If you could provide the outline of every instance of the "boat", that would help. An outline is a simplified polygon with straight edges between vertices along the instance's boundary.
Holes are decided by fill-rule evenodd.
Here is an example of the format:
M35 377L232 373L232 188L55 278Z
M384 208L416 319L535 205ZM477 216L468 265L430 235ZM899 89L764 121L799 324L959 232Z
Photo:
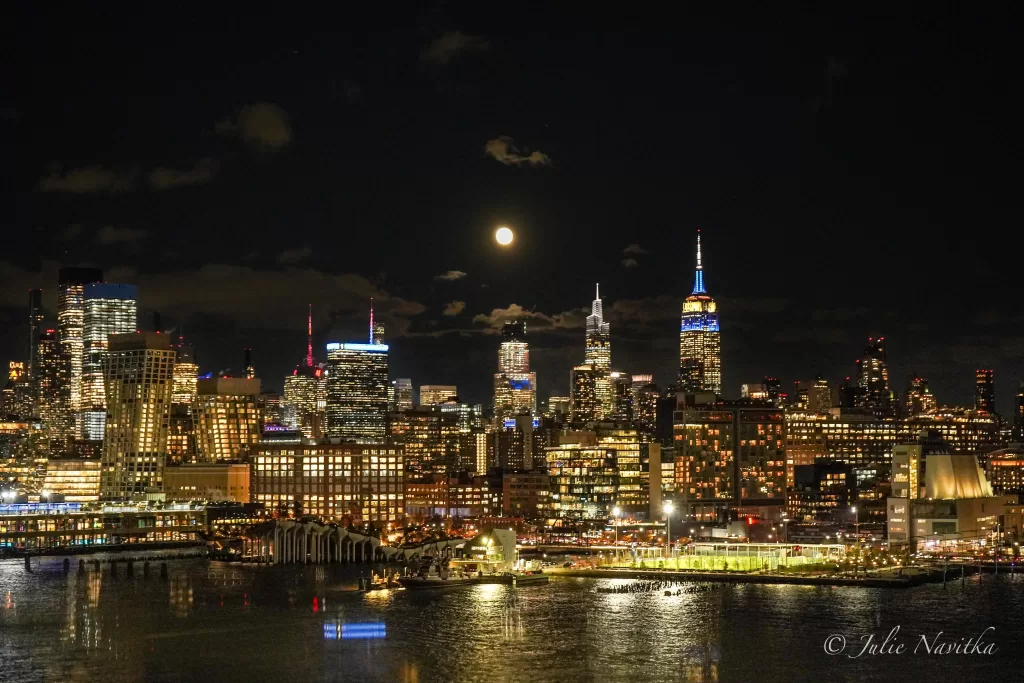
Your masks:
M401 586L411 589L441 589L472 585L476 585L479 581L476 577L460 572L457 576L449 568L449 560L436 558L429 556L424 559L415 576L400 577L398 581Z

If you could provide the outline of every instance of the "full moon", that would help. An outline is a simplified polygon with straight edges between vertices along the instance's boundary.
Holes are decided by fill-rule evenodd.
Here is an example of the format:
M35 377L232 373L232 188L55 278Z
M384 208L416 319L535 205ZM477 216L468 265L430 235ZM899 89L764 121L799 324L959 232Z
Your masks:
M513 242L514 236L512 230L504 226L500 226L495 233L495 238L498 243L503 246L507 246Z

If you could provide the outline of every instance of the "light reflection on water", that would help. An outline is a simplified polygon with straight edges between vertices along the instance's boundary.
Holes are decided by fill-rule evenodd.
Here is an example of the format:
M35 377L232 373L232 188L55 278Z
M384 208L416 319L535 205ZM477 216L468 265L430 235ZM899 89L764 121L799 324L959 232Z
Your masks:
M30 575L19 562L0 562L0 680L132 681L202 679L224 681L351 679L393 681L569 681L573 680L794 681L974 680L971 672L985 671L1002 680L1018 680L1020 626L1016 616L1024 605L1024 584L1020 577L994 577L900 591L784 586L736 585L699 593L598 593L597 586L622 585L626 581L554 578L549 585L518 588L492 584L438 591L355 591L356 578L383 567L325 567L279 568L220 564L200 560L169 562L169 577L161 580L156 569L147 577L110 576L108 571L62 574L59 561L39 564ZM896 623L917 633L944 631L967 637L993 624L1002 653L986 660L941 659L842 660L825 656L822 646L827 635L887 632ZM358 638L326 638L327 633L341 635L347 625Z

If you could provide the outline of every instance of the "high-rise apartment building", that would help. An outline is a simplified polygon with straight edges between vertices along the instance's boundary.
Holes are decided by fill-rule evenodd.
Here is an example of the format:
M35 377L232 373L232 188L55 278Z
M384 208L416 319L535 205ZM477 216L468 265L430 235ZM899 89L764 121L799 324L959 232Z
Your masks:
M89 283L84 286L84 310L81 403L81 411L78 418L79 438L94 441L103 440L107 412L102 362L107 350L109 335L134 333L137 328L136 286L108 283Z
M31 383L35 390L33 412L42 422L44 431L48 440L50 453L55 456L68 448L72 434L73 421L71 413L68 408L70 385L69 377L70 367L65 352L66 347L61 343L56 330L48 329L39 335L36 354L36 369Z
M1015 401L1015 408L1013 424L1014 424L1014 438L1020 441L1024 441L1024 381L1019 385Z
M238 460L245 460L260 437L259 413L257 407L260 391L260 379L218 377L198 380L197 396L193 406L196 424L197 442L200 460L206 462L220 462Z
M509 321L504 324L502 331L502 340L499 350L498 372L494 376L494 415L496 420L500 422L507 416L516 415L525 410L532 414L536 413L536 374L529 369L529 348L526 339L526 326L524 321Z
M421 385L419 389L419 406L426 407L448 402L458 397L457 385Z
M563 525L585 521L606 521L612 517L612 511L616 504L619 476L615 461L615 450L605 447L585 446L581 444L565 444L545 449L550 495L551 516Z
M890 389L885 342L884 337L869 339L862 356L857 362L858 367L857 386L859 390L856 402L857 406L867 409L877 416L882 418L895 416L896 410L896 396Z
M722 388L721 365L721 343L717 306L713 298L708 295L704 285L700 237L698 232L695 282L692 294L683 302L680 332L680 364L678 390L682 392L708 392L721 393Z
M102 362L106 394L107 416L102 455L101 498L105 500L128 500L143 497L147 492L162 491L162 478L167 456L167 448L173 381L173 369L176 352L168 336L157 333L141 333L112 335Z
M27 369L30 377L35 363L35 356L38 345L39 336L43 331L43 325L45 317L42 301L42 289L33 289L29 291L29 353Z
M601 406L597 390L598 384L598 377L603 373L590 364L583 364L573 368L571 372L571 422L576 423L594 422L600 419Z
M809 387L807 402L807 409L814 411L820 411L825 412L829 410L833 407L833 401L832 390L829 384L828 380L819 375L815 379L814 383Z
M975 400L975 409L995 414L994 370L990 369L976 369Z
M631 379L632 422L639 429L652 434L656 427L657 419L657 409L660 392L658 386L654 383L652 375L633 375Z
M381 343L327 343L328 358L327 363L326 433L330 436L350 440L384 440L389 436L388 421L388 345Z
M71 413L68 419L72 424L81 409L83 360L84 348L85 285L104 281L102 270L91 268L64 268L59 271L58 292L57 329L62 352L68 366L67 377L67 386L68 400L66 408Z

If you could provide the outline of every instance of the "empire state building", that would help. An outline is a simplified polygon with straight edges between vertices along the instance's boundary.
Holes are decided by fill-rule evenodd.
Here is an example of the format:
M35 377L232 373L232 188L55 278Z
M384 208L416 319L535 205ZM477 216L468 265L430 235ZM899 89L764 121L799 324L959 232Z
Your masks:
M703 391L721 393L721 343L716 301L705 291L702 265L700 236L698 230L695 282L693 292L683 301L680 334L680 365L678 383L678 390L682 392L698 392Z

